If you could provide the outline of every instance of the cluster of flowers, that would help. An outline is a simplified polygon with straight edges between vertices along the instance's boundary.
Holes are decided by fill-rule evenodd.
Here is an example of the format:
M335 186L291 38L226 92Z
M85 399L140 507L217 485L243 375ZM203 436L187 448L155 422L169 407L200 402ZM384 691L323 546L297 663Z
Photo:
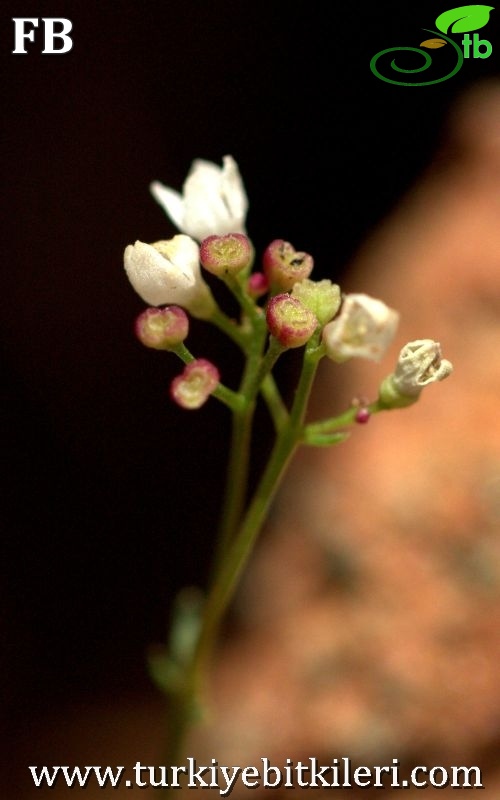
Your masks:
M237 164L231 156L225 156L222 168L203 159L194 162L181 194L157 182L151 185L152 194L182 233L169 240L148 244L138 241L125 249L124 260L126 272L135 290L151 306L136 319L136 335L147 347L175 351L185 362L185 369L172 383L171 396L183 408L199 408L221 384L218 368L206 359L194 359L183 346L189 330L188 315L220 324L221 312L199 266L222 279L239 298L243 308L249 302L266 319L271 344L278 352L303 346L321 329L320 347L325 355L338 363L355 356L379 361L394 337L399 319L398 313L379 300L364 294L341 294L340 287L328 280L309 280L314 263L311 255L298 251L288 242L276 239L264 251L261 271L251 272L254 259L254 249L244 230L248 201ZM426 384L441 380L451 373L451 363L441 357L440 343L425 338L409 343L401 351L395 371L381 384L379 400L387 407L403 406L414 402Z

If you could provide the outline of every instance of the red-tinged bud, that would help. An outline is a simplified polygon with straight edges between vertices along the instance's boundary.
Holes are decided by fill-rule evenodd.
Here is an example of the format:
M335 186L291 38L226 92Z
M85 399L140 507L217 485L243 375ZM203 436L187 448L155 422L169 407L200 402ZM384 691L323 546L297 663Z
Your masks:
M276 239L265 250L263 256L263 269L273 289L280 291L288 291L292 289L294 284L308 278L313 268L314 262L312 256L303 252L297 252L291 244L283 240Z
M265 274L261 272L255 272L249 277L247 288L248 294L254 299L261 297L269 291L269 282Z
M216 366L211 362L205 359L196 359L185 366L184 371L171 382L170 393L172 398L177 404L183 408L191 410L200 408L206 401L212 392L216 389L220 379L220 374Z
M186 339L189 329L189 318L183 309L177 306L168 306L164 308L148 308L139 315L135 322L135 332L137 337L145 346L160 350L172 350Z
M371 415L369 409L365 407L362 407L357 410L355 417L355 421L360 424L366 424L369 420Z
M272 335L286 348L295 348L304 345L310 338L318 326L318 321L314 314L299 301L285 293L274 296L269 302L266 311L266 318L268 327Z
M233 275L248 267L252 261L253 249L249 239L241 233L229 233L231 234L209 236L202 241L200 248L200 260L204 268L211 273L222 278L227 275Z

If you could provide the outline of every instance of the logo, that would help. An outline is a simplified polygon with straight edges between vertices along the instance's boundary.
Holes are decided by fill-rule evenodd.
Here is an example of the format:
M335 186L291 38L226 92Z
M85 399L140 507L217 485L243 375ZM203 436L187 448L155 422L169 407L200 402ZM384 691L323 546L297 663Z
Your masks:
M439 15L435 22L438 31L422 28L427 33L433 34L434 38L429 38L421 42L419 47L393 47L379 51L370 61L370 69L376 77L388 83L406 86L426 86L442 82L451 78L459 71L463 64L464 58L488 58L491 54L493 45L486 39L481 39L477 33L469 34L482 28L488 23L490 14L494 7L483 5L468 5L446 11ZM429 53L422 49L439 50L449 44L453 49L453 53L436 59L436 63L449 71L444 76L424 81L418 81L419 74L425 71L434 63ZM423 65L412 68L405 68L397 64L395 57L390 62L387 54L404 52L417 53L425 59ZM465 34L459 44L448 34ZM403 78L412 75L416 75L417 81L410 81ZM394 77L387 77L390 68ZM400 73L401 78L397 79L395 73ZM452 55L451 63L448 55Z
M72 38L68 35L72 29L72 23L69 19L63 18L58 18L46 17L42 18L44 47L41 54L63 54L70 51L73 46ZM25 45L27 40L33 43L35 40L35 28L39 28L39 18L11 18L14 23L15 46L12 54L28 54ZM61 28L56 31L56 25ZM25 30L28 25L31 29Z

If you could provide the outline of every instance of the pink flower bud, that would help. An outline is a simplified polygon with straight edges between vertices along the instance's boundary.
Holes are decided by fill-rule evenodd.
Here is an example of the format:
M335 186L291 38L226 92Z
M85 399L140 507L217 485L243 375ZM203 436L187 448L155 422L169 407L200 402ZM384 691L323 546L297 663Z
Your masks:
M184 341L188 334L189 328L189 318L182 308L175 306L169 306L164 308L148 308L139 315L135 322L135 332L137 337L145 346L160 350L171 350Z
M216 366L211 362L205 359L196 359L185 366L184 371L171 382L170 393L172 398L177 404L183 408L191 410L200 408L206 401L212 392L216 389L220 379L220 374Z
M299 301L285 293L274 296L269 302L266 311L266 318L268 327L272 335L286 348L300 347L308 341L318 326L318 321L314 314Z
M369 409L365 407L360 407L357 411L355 417L355 421L360 424L366 424L369 420L371 415Z
M224 235L212 235L203 240L200 247L200 260L204 268L211 273L219 277L236 274L250 265L253 253L253 248L248 238L240 233L231 233Z
M269 282L266 276L261 272L255 272L250 277L248 281L247 290L250 296L254 299L261 297L269 291Z
M263 256L263 269L272 287L278 290L285 291L291 290L296 283L308 278L313 268L314 262L312 256L303 252L297 252L291 244L283 240L276 239L265 250Z

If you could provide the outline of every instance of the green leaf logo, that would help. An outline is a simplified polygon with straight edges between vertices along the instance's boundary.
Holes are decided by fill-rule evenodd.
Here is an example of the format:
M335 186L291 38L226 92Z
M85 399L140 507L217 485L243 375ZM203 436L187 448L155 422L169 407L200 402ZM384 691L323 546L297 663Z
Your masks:
M444 33L463 33L477 30L483 27L488 23L490 12L494 7L483 5L469 5L452 9L439 15L435 23L438 29Z

